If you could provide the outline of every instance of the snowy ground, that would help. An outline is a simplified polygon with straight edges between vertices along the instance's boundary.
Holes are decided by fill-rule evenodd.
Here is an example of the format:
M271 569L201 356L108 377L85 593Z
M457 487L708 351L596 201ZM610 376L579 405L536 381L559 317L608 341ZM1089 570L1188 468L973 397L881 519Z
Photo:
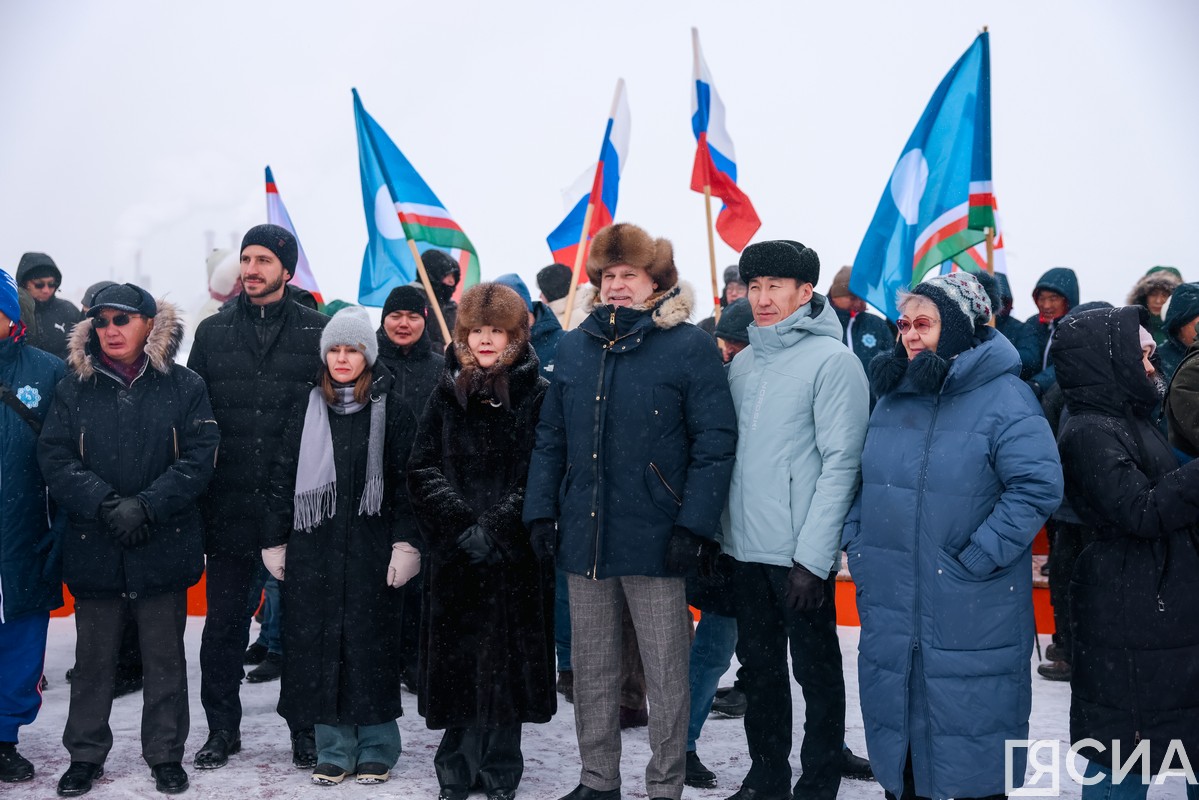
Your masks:
M243 685L241 694L245 712L242 729L243 749L223 770L195 771L189 764L207 732L199 697L198 649L203 618L191 617L187 633L192 724L185 764L192 781L187 797L231 800L305 798L348 794L358 797L436 798L438 788L431 763L441 732L427 730L415 712L415 698L405 694L405 714L400 723L405 750L389 784L369 787L348 783L334 789L312 786L308 772L291 767L287 727L274 711L279 683ZM46 670L50 683L38 721L22 731L21 751L34 762L38 774L31 783L0 786L2 800L47 800L55 796L56 783L69 761L60 742L70 690L62 676L74 661L74 618L52 619ZM576 786L579 769L572 706L563 702L557 716L549 724L524 727L525 773L518 796L522 800L554 800ZM159 798L139 751L140 697L133 694L115 701L112 717L115 743L107 761L105 777L98 781L88 798ZM719 775L719 788L708 790L685 789L686 800L722 800L736 791L749 766L741 720L710 718L697 748L702 760ZM1064 740L1068 733L1069 686L1040 679L1034 672L1031 738ZM848 694L847 741L858 754L865 754L861 715L857 700L856 652L858 628L840 628ZM643 772L648 756L646 728L624 733L623 793L626 798L645 798ZM842 800L881 799L883 793L876 783L845 781L839 794ZM1183 798L1184 790L1177 778L1150 791L1149 798ZM1060 797L1079 798L1079 787L1063 777ZM802 720L802 700L796 690L793 699L796 721ZM731 683L733 669L723 683Z

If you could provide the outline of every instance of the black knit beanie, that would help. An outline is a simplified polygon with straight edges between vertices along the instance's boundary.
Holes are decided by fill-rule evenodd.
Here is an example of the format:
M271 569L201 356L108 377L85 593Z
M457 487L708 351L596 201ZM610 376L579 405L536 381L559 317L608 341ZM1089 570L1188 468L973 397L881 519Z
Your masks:
M283 267L288 271L289 275L294 277L296 265L298 260L298 243L294 235L286 229L280 226L272 224L261 224L248 230L242 240L240 252L244 252L247 247L253 245L261 246L272 252L280 261Z
M568 296L572 273L571 268L565 264L555 263L543 268L537 273L536 280L540 292L544 295L549 303Z
M399 311L418 313L427 318L429 309L427 299L423 291L415 286L405 285L394 288L387 297L382 309L382 317L386 318L389 314Z
M975 331L973 321L969 319L958 304L954 301L939 287L927 284L920 284L912 290L912 294L926 298L936 306L941 318L941 333L934 352L947 361L973 346Z

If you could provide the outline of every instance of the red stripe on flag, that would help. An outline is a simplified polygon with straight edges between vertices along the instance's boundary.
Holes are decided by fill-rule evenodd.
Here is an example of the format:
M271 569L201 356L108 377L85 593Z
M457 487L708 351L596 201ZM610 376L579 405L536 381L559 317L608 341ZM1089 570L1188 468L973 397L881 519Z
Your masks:
M913 260L913 264L919 263L925 254L937 244L953 235L966 229L968 225L968 221L967 217L963 216L947 224L930 236L915 254Z
M977 194L970 194L968 201L969 206L993 206L993 195L990 193L979 193Z
M397 210L401 221L426 227L440 228L461 231L460 226L453 220L448 218L414 214L409 213Z
M266 193L273 193L277 194L278 192L276 184L272 182L268 182L266 185Z

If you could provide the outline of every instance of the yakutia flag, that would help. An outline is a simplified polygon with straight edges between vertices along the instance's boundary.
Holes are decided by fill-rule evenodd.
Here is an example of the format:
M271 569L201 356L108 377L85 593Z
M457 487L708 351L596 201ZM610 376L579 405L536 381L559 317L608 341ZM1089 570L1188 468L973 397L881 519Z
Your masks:
M412 239L421 253L431 249L441 249L458 262L463 278L459 285L460 291L480 281L479 263L474 246L440 201L385 132L365 110L355 89L353 95L359 152L360 174L369 239L363 259L358 300L360 304L381 307L392 288L412 282L416 276L416 267L407 240Z
M296 268L291 284L309 291L320 304L324 302L311 270L310 265L291 219L279 194L271 169L268 164L265 171L267 210L267 223L278 225L288 230L296 237L298 248L298 256Z
M588 204L595 203L587 235L588 242L595 233L613 222L617 205L620 175L627 158L631 126L631 119L624 81L619 78L605 132L598 162L588 167L571 186L562 191L568 212L565 218L546 239L555 262L574 267Z
M942 274L958 270L963 270L976 273L987 270L986 242L984 241L955 256L952 261L942 265ZM992 244L992 257L993 269L995 273L1006 273L1006 263L1005 240L1002 220L997 209L997 202L992 194L991 205L994 221L994 236Z
M989 34L981 33L940 83L903 150L854 261L849 289L894 320L898 318L896 291L917 284L931 271L985 240L984 228L994 226L991 170Z
M724 203L717 217L716 230L727 244L738 252L744 249L761 224L752 203L736 184L737 169L733 144L725 126L725 110L701 51L697 28L692 28L693 52L693 82L691 102L692 128L698 144L693 166L691 190L702 193L707 185L712 195L719 197Z

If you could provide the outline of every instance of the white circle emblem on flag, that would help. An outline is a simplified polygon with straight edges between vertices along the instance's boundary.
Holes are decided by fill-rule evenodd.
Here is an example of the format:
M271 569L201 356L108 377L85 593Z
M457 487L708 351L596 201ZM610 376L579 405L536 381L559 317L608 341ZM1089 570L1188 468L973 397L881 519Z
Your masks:
M404 239L405 235L402 224L400 223L396 209L386 184L380 186L375 199L374 219L377 230L384 237L388 239Z
M918 222L920 201L926 188L929 174L929 167L920 149L914 149L905 153L896 165L890 183L890 192L899 211L908 225L914 225Z

